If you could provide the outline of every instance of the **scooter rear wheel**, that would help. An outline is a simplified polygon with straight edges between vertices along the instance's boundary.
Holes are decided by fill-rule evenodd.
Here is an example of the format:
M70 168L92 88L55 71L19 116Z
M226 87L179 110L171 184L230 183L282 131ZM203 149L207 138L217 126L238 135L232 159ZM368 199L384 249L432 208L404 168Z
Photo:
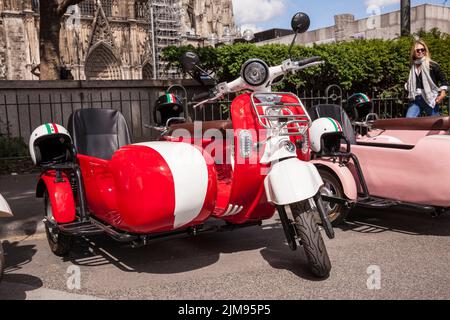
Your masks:
M340 182L335 175L331 173L327 170L322 168L318 168L319 173L322 178L324 185L321 190L321 194L340 198L345 198L344 192L342 186ZM324 201L324 206L330 222L334 227L338 226L344 222L349 212L349 208L348 208L341 204L332 203ZM321 220L319 214L316 214L315 217L317 223L321 224Z
M298 236L305 251L310 267L311 272L317 277L326 278L329 276L331 268L331 263L322 236L314 218L315 211L311 207L308 200L290 205L291 210L295 221L294 225Z
M67 256L72 248L73 244L73 237L68 235L63 234L56 228L49 227L46 223L45 227L47 238L51 251L56 255L62 257ZM45 209L45 216L50 222L55 223L52 212L52 208L50 200L46 190L44 197Z

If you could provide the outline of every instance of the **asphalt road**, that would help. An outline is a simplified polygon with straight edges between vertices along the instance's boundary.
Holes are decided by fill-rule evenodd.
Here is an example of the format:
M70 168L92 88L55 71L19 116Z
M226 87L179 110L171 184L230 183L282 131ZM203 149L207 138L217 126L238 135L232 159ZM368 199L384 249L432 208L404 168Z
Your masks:
M262 227L252 227L231 232L201 234L196 237L157 241L145 247L134 249L118 244L106 237L79 240L69 258L60 258L52 255L43 234L10 238L2 241L6 252L7 268L0 289L0 299L244 299L450 299L450 217L446 216L434 219L424 214L407 211L389 211L381 212L361 210L353 213L349 223L336 231L336 239L326 241L333 268L330 277L322 281L312 278L307 268L306 259L302 249L292 252L287 248L278 218L266 222ZM80 278L73 278L79 272Z

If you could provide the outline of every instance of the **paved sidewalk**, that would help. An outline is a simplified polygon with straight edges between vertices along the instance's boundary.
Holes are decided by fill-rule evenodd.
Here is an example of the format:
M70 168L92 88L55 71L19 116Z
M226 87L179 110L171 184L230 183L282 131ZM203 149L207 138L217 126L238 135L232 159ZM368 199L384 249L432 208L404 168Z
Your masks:
M38 174L27 174L23 175L4 175L0 176L0 192L5 198L9 204L14 214L13 218L0 219L0 237L4 237L14 235L30 235L44 231L42 222L44 207L42 199L36 199L35 194L35 189L37 182Z
M5 282L7 281L1 283L0 292L0 297L5 297L9 300L100 300L102 299L93 296L76 294L60 290L56 290L45 288L41 288L29 285L19 283L15 282Z
M100 236L77 239L70 254L64 259L51 254L45 234L5 239L3 243L6 254L6 267L3 281L0 285L0 300L15 299L119 299L200 300L205 299L228 300L266 299L287 300L320 299L431 299L450 299L450 217L446 216L435 219L425 215L408 211L377 211L361 210L353 215L352 221L336 229L336 239L330 240L322 233L332 264L331 276L323 281L311 277L303 248L293 252L289 250L278 216L264 222L263 227L250 227L228 232L200 234L195 237L183 237L172 239L160 239L143 247L135 248L118 243L106 236ZM71 290L71 277L77 272L80 277L78 289Z

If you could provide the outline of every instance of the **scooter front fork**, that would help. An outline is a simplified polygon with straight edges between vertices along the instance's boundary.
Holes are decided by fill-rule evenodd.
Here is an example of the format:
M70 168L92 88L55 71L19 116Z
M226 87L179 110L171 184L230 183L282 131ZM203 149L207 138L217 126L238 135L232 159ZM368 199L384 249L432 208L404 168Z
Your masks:
M325 232L329 239L333 239L335 236L334 230L326 212L320 192L315 196L314 195L314 200L317 207L317 210L321 219L323 228L324 228Z
M296 235L294 227L291 220L288 217L284 206L277 206L277 210L279 214L281 222L286 238L286 239L291 250L295 251L297 248Z

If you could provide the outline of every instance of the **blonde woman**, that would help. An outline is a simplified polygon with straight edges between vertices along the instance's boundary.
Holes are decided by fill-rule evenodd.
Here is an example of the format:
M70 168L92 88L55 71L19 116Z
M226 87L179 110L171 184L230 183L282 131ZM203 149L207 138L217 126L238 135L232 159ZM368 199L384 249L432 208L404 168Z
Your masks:
M440 115L440 109L439 104L443 101L446 96L446 92L448 89L448 84L445 75L438 64L431 60L431 56L428 47L424 41L420 40L414 43L411 52L411 68L408 81L406 85L411 102L406 117L409 118L417 118L423 111L428 116L435 116Z

